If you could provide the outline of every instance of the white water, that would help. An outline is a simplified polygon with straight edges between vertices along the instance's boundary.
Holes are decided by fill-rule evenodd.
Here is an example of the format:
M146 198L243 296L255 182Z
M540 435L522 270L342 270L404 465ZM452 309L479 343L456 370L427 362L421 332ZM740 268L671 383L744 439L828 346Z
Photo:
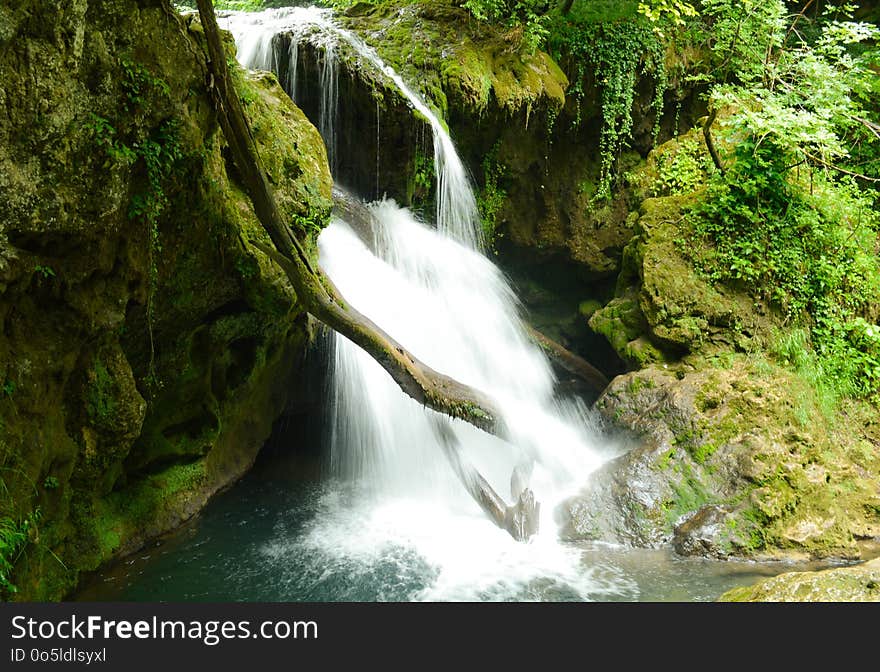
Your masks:
M360 505L349 511L328 504L327 514L309 536L309 544L329 544L350 559L387 554L396 548L413 549L439 572L436 581L417 598L467 600L521 595L532 582L550 580L574 595L595 597L600 588L581 564L579 550L559 543L552 511L564 498L573 494L605 457L595 443L591 417L579 403L554 400L552 375L542 354L526 340L519 324L514 296L500 273L486 258L414 219L411 213L389 201L372 205L381 229L377 238L381 258L374 256L345 223L335 220L319 237L321 263L346 298L430 366L492 395L503 409L515 440L508 444L459 421L453 427L467 457L508 501L512 467L535 459L530 485L542 507L541 532L527 544L519 543L490 522L457 481L430 426L429 412L403 394L376 361L346 340L336 337L333 358L333 472L361 484Z
M323 51L322 78L325 83L322 93L321 112L318 124L327 145L331 168L337 159L335 122L337 89L335 79L331 82L327 69L336 70L336 49L339 42L347 44L376 71L381 73L392 82L406 99L430 124L434 138L434 161L437 186L437 202L436 221L438 229L469 247L480 248L481 232L477 207L467 172L455 150L454 144L443 124L422 97L406 84L400 76L380 58L376 52L358 37L334 24L330 10L313 7L297 7L266 10L258 13L227 12L222 15L221 26L231 31L236 40L239 61L247 67L278 72L278 58L273 41L274 36L283 33L291 36L293 45L307 40ZM288 74L288 90L296 102L296 72ZM334 105L324 103L327 96L333 96ZM332 93L328 92L328 85L333 87ZM297 67L292 59L291 68Z
M430 366L492 396L502 410L513 440L505 443L457 420L452 424L464 454L503 497L511 503L510 478L515 465L531 471L529 486L541 504L541 531L528 543L519 543L491 523L456 478L431 427L430 412L406 396L374 360L341 336L333 338L331 420L331 470L336 477L356 485L355 503L342 506L331 496L306 542L348 559L387 558L401 548L415 553L437 571L433 584L413 597L425 599L523 599L535 582L549 581L582 598L606 591L582 565L578 549L558 543L553 513L558 503L575 492L610 452L599 447L590 415L581 402L554 398L554 378L545 356L524 336L515 296L499 270L476 250L479 229L473 192L450 137L425 103L360 40L334 26L325 10L287 9L235 17L231 25L243 64L267 67L274 63L270 40L275 33L295 31L300 39L324 40L338 36L388 76L433 127L438 186L437 230L417 221L412 213L389 200L371 204L377 224L372 252L344 222L335 219L319 238L320 262L347 300ZM284 544L265 549L273 557L285 553Z

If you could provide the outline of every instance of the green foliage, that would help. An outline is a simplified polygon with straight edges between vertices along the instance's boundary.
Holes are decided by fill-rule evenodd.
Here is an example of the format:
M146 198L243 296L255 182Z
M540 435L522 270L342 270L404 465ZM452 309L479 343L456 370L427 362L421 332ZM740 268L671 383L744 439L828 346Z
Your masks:
M315 236L319 235L326 223L324 216L320 213L311 211L306 215L295 215L292 222L293 229L301 232L307 236Z
M829 413L841 396L876 398L880 392L880 351L876 324L880 290L877 253L877 190L864 188L879 171L880 146L876 41L880 34L875 26L850 21L847 7L835 6L816 16L789 15L783 0L736 2L729 0L704 0L701 21L692 25L691 34L709 55L699 79L710 82L710 107L729 111L715 130L734 151L723 159L727 173L712 176L704 199L688 216L689 235L681 246L708 279L742 287L776 309L792 331L773 348L777 358L799 372L817 391L824 412ZM857 179L839 177L848 171Z
M677 26L684 26L687 18L697 16L697 12L690 2L679 0L647 0L638 4L638 11L654 24L656 30L662 32L663 24L671 24Z
M876 400L880 386L880 328L859 316L845 325L845 337L842 342L848 370L843 371L853 381L854 391L858 396L870 396Z
M712 93L713 106L730 106L739 112L730 121L732 136L739 137L748 135L771 139L778 145L794 153L797 161L827 162L849 157L848 140L856 128L865 126L861 120L869 120L874 112L864 105L871 89L867 79L876 79L876 73L870 73L871 58L851 54L846 47L879 36L880 32L874 27L863 24L833 22L824 26L817 43L781 46L764 61L738 74L740 83L714 86ZM769 48L776 44L771 40Z
M214 10L255 11L260 11L267 8L291 6L297 4L291 0L213 0ZM179 6L194 9L196 8L196 0L176 0L175 4ZM348 2L349 5L353 3Z
M135 152L117 137L117 131L108 120L91 112L89 120L83 124L84 129L96 145L104 151L108 159L104 164L105 169L111 165L111 161L127 167L136 161L137 156Z
M651 187L651 192L653 196L683 194L692 192L705 182L708 176L714 172L714 168L696 138L689 137L680 140L679 145L675 152L659 154L656 159L658 174Z
M433 196L435 169L433 156L424 153L421 149L417 149L414 158L414 164L411 178L412 182L412 201L415 206L421 206L429 202Z
M630 139L633 127L632 108L640 75L653 77L655 93L652 106L655 116L655 139L659 131L659 124L663 109L663 96L667 87L667 75L663 45L649 21L640 15L632 18L611 23L583 21L557 17L552 24L548 48L556 59L570 64L574 71L569 93L577 100L578 111L575 123L580 124L580 110L588 92L586 85L591 79L599 87L602 118L599 144L600 162L600 176L593 199L600 200L609 198L616 178L618 158Z
M34 272L42 274L43 278L47 279L51 277L55 277L55 272L51 267L42 265L36 265L34 268Z
M522 31L522 43L526 49L532 52L543 46L549 34L549 17L547 13L550 8L550 3L546 0L465 0L462 6L467 9L479 20L497 24Z
M809 330L801 327L782 331L777 334L769 349L770 353L780 364L795 371L814 393L814 399L819 409L828 422L832 425L837 415L838 404L841 398L850 395L852 375L846 376L835 375L813 349ZM795 414L800 414L797 408Z
M4 395L10 398L14 395L16 388L15 382L9 379L6 379L3 385L0 389Z
M702 3L701 20L693 23L689 35L706 57L698 73L691 78L710 83L710 105L716 109L730 108L736 112L727 122L727 136L735 143L750 136L772 139L775 144L792 153L795 164L827 165L832 163L870 177L880 175L880 108L877 104L880 88L877 75L880 57L876 44L880 31L875 25L850 21L852 8L845 5L831 6L817 15L789 14L784 0L755 1L707 0Z
M145 165L147 178L147 189L132 196L128 214L130 218L143 220L155 228L155 224L162 212L168 204L168 199L163 189L163 182L174 174L177 163L184 157L179 140L179 122L175 119L170 119L161 123L157 129L142 141L134 143L134 154ZM158 232L155 231L154 252L161 252L161 247L158 242Z
M57 477L53 476L47 476L43 482L43 487L48 490L54 490L60 488L60 483Z
M781 44L785 36L787 10L782 0L703 0L700 4L700 20L690 24L691 39L702 46L706 61L699 78L704 81L725 83L735 79L741 81L753 81L761 79L766 55Z
M166 81L154 75L144 64L123 57L119 62L122 72L122 87L124 95L122 102L124 110L129 113L145 110L155 95L159 94L167 97L170 93L170 87Z
M433 158L418 152L415 157L415 165L413 175L414 182L417 189L429 191L433 183L434 171Z
M36 526L41 516L40 508L38 508L27 516L19 519L9 516L0 517L0 596L5 598L17 592L17 587L11 583L11 572L17 560L29 542L29 530Z
M741 286L776 308L786 322L804 326L810 333L810 342L821 365L819 371L841 393L872 397L880 391L880 349L874 346L878 330L863 318L880 302L880 276L876 254L876 232L879 220L868 198L851 184L833 182L820 175L811 175L812 194L790 178L791 152L767 139L761 142L752 138L737 145L735 162L724 175L716 174L710 182L706 196L689 214L690 235L682 248L709 280Z
M215 0L214 5L217 10L253 11L259 11L264 9L265 3L261 0Z

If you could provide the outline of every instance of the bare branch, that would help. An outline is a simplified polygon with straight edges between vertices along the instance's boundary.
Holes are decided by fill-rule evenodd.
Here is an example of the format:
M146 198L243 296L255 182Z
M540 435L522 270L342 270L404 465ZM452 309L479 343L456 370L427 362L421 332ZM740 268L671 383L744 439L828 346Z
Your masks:
M880 183L880 178L877 178L854 172L835 165L824 160L803 150L801 150L807 158L825 167L830 169L852 177L874 183Z

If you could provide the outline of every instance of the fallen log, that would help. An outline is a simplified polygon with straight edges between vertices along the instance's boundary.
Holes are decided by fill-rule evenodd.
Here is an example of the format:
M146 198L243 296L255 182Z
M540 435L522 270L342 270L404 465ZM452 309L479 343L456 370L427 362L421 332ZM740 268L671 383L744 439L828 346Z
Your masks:
M512 493L515 503L509 506L479 472L465 458L448 419L442 416L434 415L432 419L432 427L446 454L447 458L456 474L469 493L487 515L499 527L507 531L517 541L526 541L539 531L540 505L535 499L532 491L521 482L522 474L518 467L514 469L512 476Z
M541 348L551 361L564 370L580 379L593 391L600 395L607 387L609 382L606 376L587 361L546 336L529 325L525 325L525 329L533 342Z

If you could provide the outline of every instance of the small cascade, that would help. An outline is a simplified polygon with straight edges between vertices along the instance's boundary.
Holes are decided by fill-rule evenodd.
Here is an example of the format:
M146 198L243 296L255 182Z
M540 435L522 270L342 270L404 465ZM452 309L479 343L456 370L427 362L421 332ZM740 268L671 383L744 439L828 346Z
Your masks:
M335 118L338 98L338 85L335 78L339 43L345 43L362 59L394 85L413 108L429 122L434 138L434 161L436 185L436 225L440 231L473 249L481 249L482 239L478 209L468 174L445 127L427 102L415 91L360 38L333 22L331 10L313 7L297 7L268 10L258 13L224 12L222 26L233 33L238 49L238 58L245 67L280 72L278 52L281 47L280 35L288 36L292 44L310 43L323 52L321 70L322 87L319 126L325 141L332 170L337 142ZM297 103L295 87L289 85L288 92ZM296 75L288 74L287 80L295 82ZM293 61L288 59L288 72Z
M288 68L287 73L286 89L292 100L296 101L298 93L297 82L299 51L299 39L295 36L291 36L288 49ZM273 69L274 73L278 71Z
M324 139L331 173L335 175L338 170L338 146L337 129L338 107L338 75L339 65L336 56L336 44L329 42L325 45L320 67L321 94L319 120L319 131Z

